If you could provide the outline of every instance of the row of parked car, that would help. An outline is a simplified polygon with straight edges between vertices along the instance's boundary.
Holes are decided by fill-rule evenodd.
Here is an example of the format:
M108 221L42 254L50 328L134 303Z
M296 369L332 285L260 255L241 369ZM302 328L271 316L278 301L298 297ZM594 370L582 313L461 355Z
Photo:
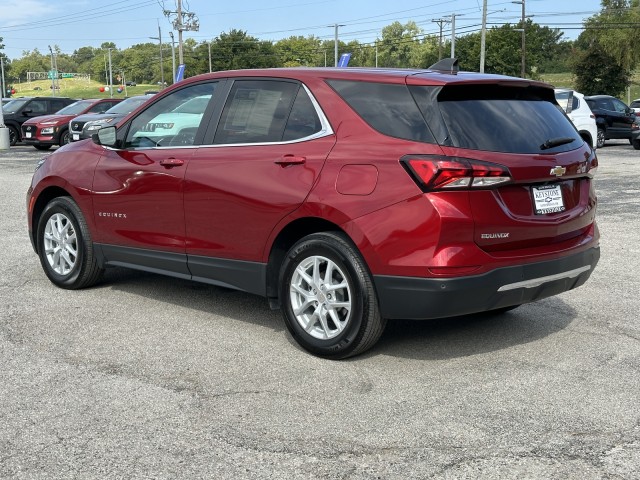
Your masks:
M572 121L583 139L592 147L600 148L604 146L606 140L613 139L628 139L630 143L636 150L640 150L640 99L633 101L630 107L617 98L607 95L585 96L571 89L555 89L556 99Z
M40 150L46 150L55 145L60 145L90 137L93 133L103 126L113 124L134 110L152 96L151 94L131 97L124 100L115 98L89 99L80 100L64 97L22 97L13 99L3 104L4 123L9 130L10 146L22 141Z

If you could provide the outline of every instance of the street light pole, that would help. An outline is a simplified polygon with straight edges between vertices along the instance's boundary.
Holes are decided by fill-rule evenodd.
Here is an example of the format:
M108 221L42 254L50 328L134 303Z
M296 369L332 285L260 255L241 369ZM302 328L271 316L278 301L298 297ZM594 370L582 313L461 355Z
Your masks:
M162 44L161 29L158 21L158 30L159 34L158 37L148 37L151 39L156 39L159 41L160 51L160 63L161 83L161 89L163 89L165 85L164 73L163 62L163 51Z
M169 34L171 39L172 53L172 75L173 75L172 79L172 83L175 83L176 79L176 75L175 54L175 48L174 35L172 31L170 31Z
M453 13L449 16L451 16L451 58L455 58L455 18L458 16L464 15L462 14L453 14Z
M51 46L49 45L50 54L51 58L51 79L52 83L51 88L51 96L55 96L55 88L54 77L55 73L54 68L54 64L53 51Z
M485 61L486 39L486 35L487 13L487 0L483 0L482 22L481 35L481 42L480 63L480 67L479 72L484 74L485 66Z
M109 86L110 98L114 97L113 96L113 92L112 71L112 65L111 52L112 48L108 48L108 52L109 72Z
M339 66L338 65L338 28L341 27L346 26L344 25L334 24L335 31L334 38L334 47L335 67Z
M521 77L524 78L525 76L525 65L526 51L525 46L526 48L525 41L525 0L520 0L510 2L516 4L521 4L522 8L521 25L522 28L517 30L520 30L522 34L521 41Z

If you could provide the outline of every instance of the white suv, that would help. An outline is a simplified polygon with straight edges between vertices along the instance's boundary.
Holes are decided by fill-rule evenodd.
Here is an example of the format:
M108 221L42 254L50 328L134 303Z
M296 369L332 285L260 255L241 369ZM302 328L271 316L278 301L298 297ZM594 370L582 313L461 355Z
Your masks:
M555 88L555 94L556 100L573 123L580 135L585 141L589 145L594 149L596 148L597 132L596 121L595 116L584 99L584 95L571 89L563 88Z

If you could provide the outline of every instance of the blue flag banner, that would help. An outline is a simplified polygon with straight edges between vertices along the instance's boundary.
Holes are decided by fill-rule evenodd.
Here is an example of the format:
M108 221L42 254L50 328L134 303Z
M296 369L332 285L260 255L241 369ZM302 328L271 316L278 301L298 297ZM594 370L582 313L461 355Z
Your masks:
M176 83L184 79L185 64L180 64L176 73L175 83Z
M351 56L351 53L345 53L341 55L338 63L338 67L347 67Z

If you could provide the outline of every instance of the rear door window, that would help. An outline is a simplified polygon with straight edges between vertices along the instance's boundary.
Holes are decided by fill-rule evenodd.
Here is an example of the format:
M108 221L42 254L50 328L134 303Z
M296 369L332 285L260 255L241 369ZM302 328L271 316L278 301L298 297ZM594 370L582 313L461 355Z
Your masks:
M214 140L214 144L244 144L281 142L283 137L288 118L300 87L300 83L275 80L236 80L233 84L223 111Z
M406 85L381 83L338 80L328 80L327 82L356 112L363 119L372 127L379 132L389 136L421 142L434 143L436 142Z
M429 122L442 122L448 135L443 144L467 149L514 153L531 153L568 151L579 147L583 142L568 119L560 110L554 102L553 92L541 87L514 87L502 85L466 85L444 86L437 95L437 106L441 116L429 115ZM432 87L411 87L422 110L433 109L433 104L426 104L420 99L432 99ZM544 143L559 139L574 139L554 146L550 148L542 148Z

